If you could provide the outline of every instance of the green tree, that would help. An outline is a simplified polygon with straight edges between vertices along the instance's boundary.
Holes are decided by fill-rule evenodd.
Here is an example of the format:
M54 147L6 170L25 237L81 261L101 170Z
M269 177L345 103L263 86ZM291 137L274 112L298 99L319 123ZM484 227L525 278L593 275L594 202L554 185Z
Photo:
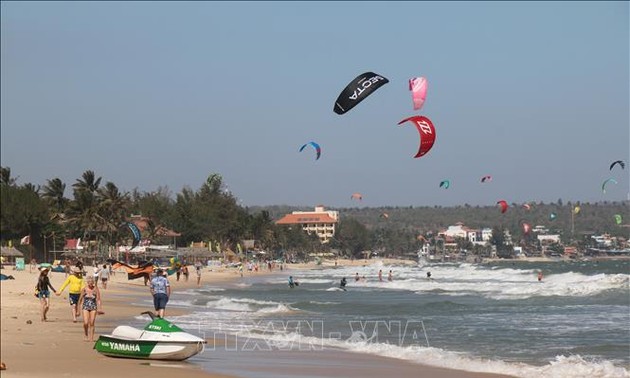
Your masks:
M371 249L370 240L370 235L366 227L354 218L346 218L340 222L335 236L331 242L331 248L338 248L344 251L349 255L358 258L362 258L362 251Z

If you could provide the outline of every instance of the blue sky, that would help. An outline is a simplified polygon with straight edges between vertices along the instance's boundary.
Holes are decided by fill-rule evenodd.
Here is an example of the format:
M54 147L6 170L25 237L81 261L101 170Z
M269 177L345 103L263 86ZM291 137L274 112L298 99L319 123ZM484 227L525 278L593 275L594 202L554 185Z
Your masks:
M46 180L59 176L69 187L88 168L125 190L153 191L164 185L177 194L185 185L197 190L211 172L221 173L228 188L246 205L361 206L492 205L499 199L520 203L527 201L624 201L630 191L629 166L609 172L608 165L618 158L630 163L629 2L117 2L1 2L1 165L10 168L20 183L46 184ZM342 89L356 76L369 70L380 74L391 81L343 116L333 113L333 104ZM397 126L397 122L416 113L430 117L436 128L436 144L426 156L414 160L420 138L413 125ZM413 111L407 80L422 75L430 81L427 100L421 112ZM321 144L322 157L316 162L313 150L297 151L309 140ZM600 184L611 176L618 180L603 195ZM452 181L448 191L437 187L443 178ZM349 198L354 191L364 194L361 204ZM481 176L493 175L492 183L480 184Z

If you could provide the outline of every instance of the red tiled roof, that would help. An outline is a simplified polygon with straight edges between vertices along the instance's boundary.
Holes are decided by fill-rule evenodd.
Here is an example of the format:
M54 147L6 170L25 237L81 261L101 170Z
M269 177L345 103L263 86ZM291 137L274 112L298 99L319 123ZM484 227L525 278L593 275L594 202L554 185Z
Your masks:
M276 222L276 224L293 224L316 223L337 223L337 220L331 217L327 214L317 213L304 213L302 214L288 214Z
M145 217L140 217L134 216L129 220L136 225L140 231L142 233L149 228L149 219ZM157 226L155 232L156 236L177 237L181 236L181 234L162 226Z

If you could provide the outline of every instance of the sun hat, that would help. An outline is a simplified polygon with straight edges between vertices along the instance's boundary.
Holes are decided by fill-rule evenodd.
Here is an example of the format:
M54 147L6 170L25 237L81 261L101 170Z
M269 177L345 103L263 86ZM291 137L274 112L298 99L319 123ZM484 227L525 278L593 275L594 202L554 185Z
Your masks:
M41 266L38 268L40 271L41 272L46 271L50 271L51 269L50 267L46 266Z

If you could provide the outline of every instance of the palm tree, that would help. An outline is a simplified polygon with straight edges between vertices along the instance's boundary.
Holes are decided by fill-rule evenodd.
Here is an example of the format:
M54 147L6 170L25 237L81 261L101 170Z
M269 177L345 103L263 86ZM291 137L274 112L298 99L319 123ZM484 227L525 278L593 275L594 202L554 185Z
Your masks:
M130 208L131 202L128 193L121 193L117 187L113 182L107 182L104 187L97 189L98 205L98 212L103 221L100 228L101 231L106 233L105 239L107 243L107 248L118 240L118 231L125 220Z
M102 231L106 223L105 219L99 213L99 197L96 195L100 185L101 177L96 178L93 171L88 170L83 173L82 178L77 180L73 187L74 200L71 203L68 210L68 220L73 226L75 233L81 234L83 239L89 234L95 232Z
M12 178L11 175L11 168L9 167L0 167L0 182L1 184L5 184L11 186L15 185L16 181L16 178Z
M42 196L49 201L54 206L57 213L63 213L68 201L64 196L64 193L66 188L66 184L62 182L62 180L58 178L55 178L51 180L47 180L47 184L43 187L43 191Z
M86 170L82 175L82 179L77 179L77 182L72 186L77 190L86 190L92 193L94 193L98 190L102 177L95 178L95 173L91 170Z

